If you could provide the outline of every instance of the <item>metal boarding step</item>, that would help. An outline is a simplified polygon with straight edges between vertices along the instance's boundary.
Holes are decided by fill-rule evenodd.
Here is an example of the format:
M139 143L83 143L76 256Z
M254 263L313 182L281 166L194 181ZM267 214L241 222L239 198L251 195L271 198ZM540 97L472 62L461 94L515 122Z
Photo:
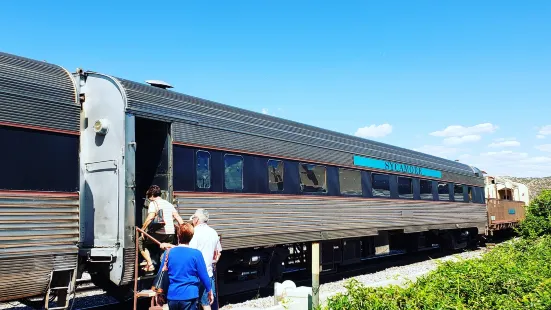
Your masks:
M156 296L156 292L152 290L143 290L141 291L136 293L137 297L139 298L150 297L154 297Z
M153 274L141 276L142 277L138 277L138 281L145 280L147 280L154 279L156 275L156 273L153 273Z
M75 288L76 280L76 269L64 269L62 270L56 270L52 271L50 275L50 279L46 293L44 297L44 309L49 310L63 310L68 308L69 304L69 295L74 292ZM56 298L57 296L57 301L55 306L50 307L50 300Z

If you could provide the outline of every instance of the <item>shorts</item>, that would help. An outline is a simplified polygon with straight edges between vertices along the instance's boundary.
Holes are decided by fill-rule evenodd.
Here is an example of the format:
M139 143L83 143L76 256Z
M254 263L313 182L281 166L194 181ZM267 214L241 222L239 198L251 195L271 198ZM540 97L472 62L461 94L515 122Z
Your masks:
M199 288L199 300L200 304L206 306L210 306L210 304L208 300L208 292L205 287L201 281ZM210 278L210 283L212 288L213 296L215 299L216 297L216 289L214 276Z

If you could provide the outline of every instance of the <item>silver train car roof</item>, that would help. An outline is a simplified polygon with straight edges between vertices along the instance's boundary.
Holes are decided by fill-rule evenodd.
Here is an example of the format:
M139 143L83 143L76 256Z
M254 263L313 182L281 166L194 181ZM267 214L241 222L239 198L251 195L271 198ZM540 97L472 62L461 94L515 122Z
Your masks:
M175 142L182 144L186 143L223 148L245 153L252 152L277 157L294 158L308 162L321 162L337 165L354 166L354 155L442 171L442 179L455 180L460 176L468 178L457 181L469 184L479 184L483 176L480 170L465 164L423 153L313 126L227 105L165 89L168 84L164 83L162 88L115 77L111 77L121 85L126 101L127 112L143 117L171 122L175 124ZM25 121L39 125L52 123L53 127L69 131L78 131L78 122L63 124L63 119L67 120L67 114L78 113L78 100L77 87L66 70L57 65L0 52L0 75L17 74L20 79L31 80L35 87L28 92L48 104L54 104L58 113L43 113ZM19 104L18 108L30 111L29 107ZM232 141L230 146L227 139L239 139L239 143ZM17 85L5 84L3 87L17 87ZM222 132L227 136L217 138ZM157 85L159 81L148 81ZM234 147L241 143L243 147Z

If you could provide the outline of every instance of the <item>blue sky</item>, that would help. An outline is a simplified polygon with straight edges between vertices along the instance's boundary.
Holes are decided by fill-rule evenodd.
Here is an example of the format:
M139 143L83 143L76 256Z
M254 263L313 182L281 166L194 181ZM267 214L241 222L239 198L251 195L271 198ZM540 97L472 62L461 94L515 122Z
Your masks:
M352 134L473 164L491 174L523 176L549 176L551 170L551 1L365 1L253 1L112 1L92 1L81 4L73 1L5 1L0 12L0 50L61 65L72 71L79 67L142 82L147 79L162 79L174 85L176 91L345 133Z

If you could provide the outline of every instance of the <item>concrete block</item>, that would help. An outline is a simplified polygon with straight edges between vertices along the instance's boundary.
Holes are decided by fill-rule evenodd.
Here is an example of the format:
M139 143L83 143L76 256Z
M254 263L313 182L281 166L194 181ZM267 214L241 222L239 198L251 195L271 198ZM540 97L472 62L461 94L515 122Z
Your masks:
M285 292L287 292L287 299L289 306L289 310L297 309L309 309L309 305L311 304L312 296L312 287L299 287L294 289L289 289Z
M274 285L274 305L278 305L287 295L287 290L296 288L296 284L293 281L287 280L282 283L276 282Z

